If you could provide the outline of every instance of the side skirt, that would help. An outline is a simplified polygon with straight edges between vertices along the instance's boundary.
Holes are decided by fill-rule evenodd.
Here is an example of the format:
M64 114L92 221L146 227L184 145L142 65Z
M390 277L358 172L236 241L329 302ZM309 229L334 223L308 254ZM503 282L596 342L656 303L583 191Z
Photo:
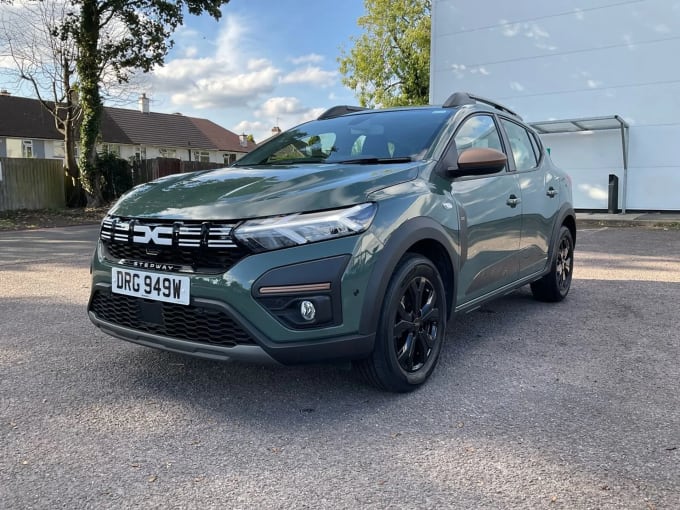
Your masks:
M550 266L548 266L548 270L539 271L489 293L479 297L471 301L456 306L455 313L468 313L478 308L483 304L487 302L507 294L519 288L540 278L548 272Z

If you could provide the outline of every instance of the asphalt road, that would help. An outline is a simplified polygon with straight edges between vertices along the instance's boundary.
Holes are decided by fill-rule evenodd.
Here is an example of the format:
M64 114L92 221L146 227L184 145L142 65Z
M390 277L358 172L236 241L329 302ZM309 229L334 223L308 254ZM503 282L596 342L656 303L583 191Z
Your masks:
M452 323L439 367L426 387L407 395L384 394L363 384L355 374L337 367L284 368L204 361L152 350L107 337L88 322L85 309L89 291L89 262L97 227L84 227L0 234L0 509L52 508L546 508L655 509L680 507L680 337L680 231L636 228L582 230L578 233L575 278L568 300L555 306L534 301L526 287Z

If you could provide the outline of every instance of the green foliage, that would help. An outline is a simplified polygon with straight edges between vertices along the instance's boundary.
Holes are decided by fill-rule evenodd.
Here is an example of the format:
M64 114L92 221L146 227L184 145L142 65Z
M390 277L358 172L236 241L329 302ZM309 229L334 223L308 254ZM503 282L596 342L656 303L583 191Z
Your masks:
M105 202L109 202L119 197L133 186L131 167L129 162L116 156L115 154L110 153L98 154L96 162L97 172L101 179L101 186L102 196Z
M96 143L98 139L103 107L100 91L102 77L109 71L121 83L128 81L131 74L138 71L149 72L155 65L162 65L173 43L171 36L175 29L182 24L185 11L192 15L199 15L205 12L217 20L221 17L220 7L230 0L71 0L74 11L69 14L62 25L55 30L64 41L71 38L75 41L78 52L77 70L80 81L79 93L82 110L82 120L80 130L80 168L83 186L88 196L88 205L95 206L100 205L104 199L100 185L102 180L97 165Z
M354 90L361 106L389 106L427 104L429 100L430 45L431 33L431 0L364 0L366 14L358 19L358 23L365 31L360 37L351 39L355 46L348 52L341 48L341 56L338 60L340 72L344 75L342 80L345 85Z

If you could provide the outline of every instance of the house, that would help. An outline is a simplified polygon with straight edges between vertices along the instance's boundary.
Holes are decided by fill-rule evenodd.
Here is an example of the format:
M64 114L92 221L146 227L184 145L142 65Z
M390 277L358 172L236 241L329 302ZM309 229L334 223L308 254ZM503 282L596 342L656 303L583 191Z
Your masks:
M240 136L206 119L191 117L180 114L163 114L149 111L149 99L143 94L139 99L139 110L105 107L102 118L100 152L113 153L124 159L153 159L158 157L175 158L181 160L231 164L256 146L251 142L242 143ZM64 159L63 137L57 130L53 119L37 99L15 97L3 90L0 94L0 157Z

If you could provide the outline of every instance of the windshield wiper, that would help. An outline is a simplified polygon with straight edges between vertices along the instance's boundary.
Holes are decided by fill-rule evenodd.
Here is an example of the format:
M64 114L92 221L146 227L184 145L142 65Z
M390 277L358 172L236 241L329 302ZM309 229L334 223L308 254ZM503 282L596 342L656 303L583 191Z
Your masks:
M234 166L239 167L267 166L285 165L312 164L325 163L327 159L319 157L313 158L298 158L284 159L269 161L262 161L258 163L244 163L240 162L235 164Z
M405 156L407 157L396 157L386 158L370 157L351 159L346 160L334 161L328 163L349 164L365 164L396 163L404 163L414 161L411 157Z
M309 163L313 164L326 162L325 158L319 157L313 158L296 158L276 160L266 162L267 165L280 165L301 164L305 164Z

